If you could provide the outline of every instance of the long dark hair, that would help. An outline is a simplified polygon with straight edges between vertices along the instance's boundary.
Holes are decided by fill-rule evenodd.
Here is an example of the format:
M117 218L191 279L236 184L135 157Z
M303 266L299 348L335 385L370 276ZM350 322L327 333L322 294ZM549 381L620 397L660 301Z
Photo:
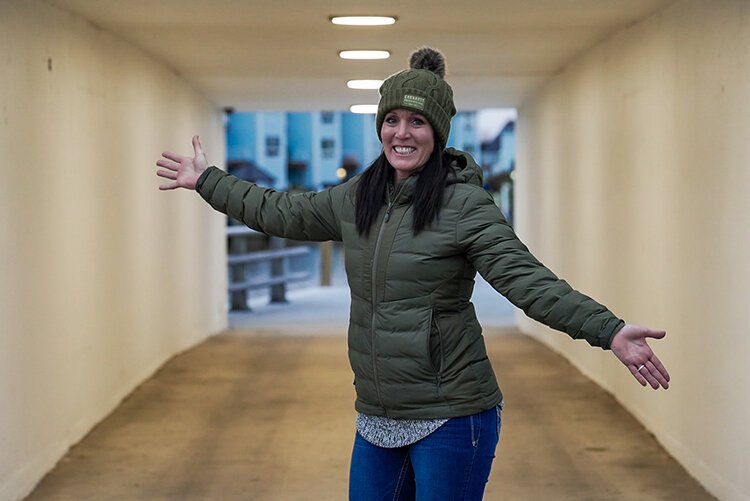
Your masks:
M418 174L413 199L413 219L412 228L414 235L418 234L437 218L442 203L444 190L449 170L449 163L435 140L436 146L422 170ZM362 175L358 184L355 204L356 210L356 222L357 230L360 235L367 236L380 210L387 200L387 192L394 176L394 169L387 160L386 155L382 151L379 156L366 170Z

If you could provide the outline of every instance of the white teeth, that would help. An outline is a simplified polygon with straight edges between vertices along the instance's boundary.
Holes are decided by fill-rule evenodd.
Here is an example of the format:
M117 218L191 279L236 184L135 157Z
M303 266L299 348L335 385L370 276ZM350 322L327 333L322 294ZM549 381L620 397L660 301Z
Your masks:
M408 154L416 150L412 147L398 146L397 146L393 148L397 153L402 154Z

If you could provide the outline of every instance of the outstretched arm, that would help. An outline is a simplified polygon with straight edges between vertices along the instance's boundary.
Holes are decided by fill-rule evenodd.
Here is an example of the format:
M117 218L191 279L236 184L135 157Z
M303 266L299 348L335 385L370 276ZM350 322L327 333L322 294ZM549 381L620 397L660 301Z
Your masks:
M586 295L572 288L566 281L562 280L535 258L525 245L519 240L490 195L483 190L477 189L470 194L462 211L457 233L459 245L479 273L499 292L531 318L552 328L566 333L575 339L585 339L590 345L608 349L615 333L626 324L604 306Z
M194 153L193 157L185 156L171 152L162 152L164 158L157 160L156 165L162 168L157 171L157 175L172 181L159 186L159 190L172 190L178 188L182 188L195 190L197 182L201 175L207 168L207 162L198 135L192 137L192 142Z
M252 228L271 235L307 241L341 240L341 231L337 211L346 192L342 184L320 192L292 194L261 187L228 174L215 167L209 167L198 136L192 138L193 156L186 156L166 151L156 163L158 167L157 175L170 181L158 187L162 190L172 190L178 188L194 190L215 209L234 218Z
M646 342L646 338L662 339L667 333L627 324L604 306L587 296L575 290L557 276L534 257L517 237L506 221L490 196L483 192L478 192L468 200L461 217L458 234L458 241L476 268L488 282L530 317L550 327L567 333L574 338L584 338L592 345L610 349L643 386L650 385L655 389L668 387L669 374Z
M614 355L627 367L638 382L643 386L649 385L654 389L662 388L667 389L669 385L670 377L665 367L647 344L646 338L663 339L667 332L654 330L634 325L627 324L614 335L610 347Z

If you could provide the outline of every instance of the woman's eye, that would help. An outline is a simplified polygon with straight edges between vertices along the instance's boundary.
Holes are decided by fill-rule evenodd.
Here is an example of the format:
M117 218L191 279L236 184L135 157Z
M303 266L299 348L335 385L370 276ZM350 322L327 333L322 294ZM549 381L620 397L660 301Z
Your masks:
M424 121L422 119L416 118L417 119L413 119L412 122L413 124L419 126L424 125Z
M392 116L388 116L385 120L387 124L393 124L397 122L397 121L396 117Z

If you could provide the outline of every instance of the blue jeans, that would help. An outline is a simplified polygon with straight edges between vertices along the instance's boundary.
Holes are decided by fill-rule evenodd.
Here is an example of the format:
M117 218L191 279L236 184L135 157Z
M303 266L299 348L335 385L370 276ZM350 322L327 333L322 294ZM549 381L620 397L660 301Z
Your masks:
M411 445L393 449L379 447L368 442L357 433L355 439L350 470L349 493L350 501L372 501L441 500L462 501L481 500L486 486L499 437L501 418L499 407L473 415L451 419L430 435Z

